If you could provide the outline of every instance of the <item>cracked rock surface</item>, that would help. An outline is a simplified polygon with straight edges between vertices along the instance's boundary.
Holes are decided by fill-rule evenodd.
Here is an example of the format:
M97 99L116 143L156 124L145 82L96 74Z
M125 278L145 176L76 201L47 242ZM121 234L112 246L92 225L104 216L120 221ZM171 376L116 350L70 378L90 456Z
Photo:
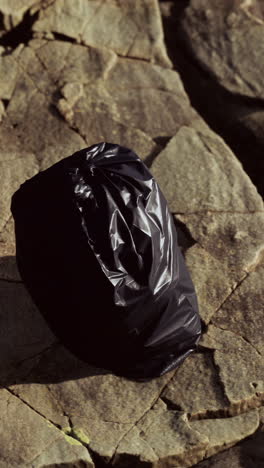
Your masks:
M168 51L173 64L180 73L192 102L195 107L210 124L213 129L222 136L238 157L260 193L264 196L263 172L264 168L263 147L263 97L262 74L263 66L261 40L264 31L263 12L263 0L182 0L178 2L164 1L160 2Z
M141 1L55 0L42 1L16 0L8 2L0 0L0 165L1 173L0 198L0 468L89 467L141 467L259 468L263 467L264 387L263 307L264 251L264 209L262 199L249 174L208 118L206 122L197 111L185 90L190 87L173 67L166 50L160 8L164 19L178 11L183 35L192 39L192 51L203 68L231 94L253 99L259 114L238 112L244 105L236 108L236 116L253 129L258 128L258 145L262 137L260 127L263 92L261 51L254 44L262 42L263 12L260 1L209 2L205 0L190 1L183 12L174 2ZM105 140L133 148L145 162L161 186L175 220L181 246L197 291L204 332L198 348L177 370L146 383L133 382L79 361L61 345L45 323L24 287L16 267L14 229L10 208L11 195L28 178L81 148ZM214 113L214 101L208 100L209 115ZM175 40L175 53L182 45ZM16 33L26 29L25 37Z

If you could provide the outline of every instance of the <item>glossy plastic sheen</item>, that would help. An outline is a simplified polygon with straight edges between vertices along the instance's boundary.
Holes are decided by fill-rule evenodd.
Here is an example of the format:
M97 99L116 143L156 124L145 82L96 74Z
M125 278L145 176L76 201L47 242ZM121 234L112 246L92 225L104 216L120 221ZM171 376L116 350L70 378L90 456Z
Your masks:
M100 143L64 159L25 182L13 196L11 208L15 221L18 269L33 299L55 333L70 350L82 359L98 366L110 369L115 373L138 379L146 379L156 377L178 366L195 348L201 334L201 327L195 290L177 242L177 236L173 220L164 197L156 181L139 157L129 149L112 144Z

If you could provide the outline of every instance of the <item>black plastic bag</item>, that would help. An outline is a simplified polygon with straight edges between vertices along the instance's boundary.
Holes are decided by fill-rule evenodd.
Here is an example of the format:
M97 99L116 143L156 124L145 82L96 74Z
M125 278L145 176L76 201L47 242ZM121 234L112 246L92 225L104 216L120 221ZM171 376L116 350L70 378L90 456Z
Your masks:
M101 143L75 153L25 182L12 197L11 210L15 220L16 247L17 265L22 278L35 303L56 335L67 348L80 358L94 365L112 370L116 374L143 380L159 376L176 367L195 349L201 334L201 327L195 290L177 243L177 236L173 220L164 197L156 182L147 168L137 155L128 149L115 144Z

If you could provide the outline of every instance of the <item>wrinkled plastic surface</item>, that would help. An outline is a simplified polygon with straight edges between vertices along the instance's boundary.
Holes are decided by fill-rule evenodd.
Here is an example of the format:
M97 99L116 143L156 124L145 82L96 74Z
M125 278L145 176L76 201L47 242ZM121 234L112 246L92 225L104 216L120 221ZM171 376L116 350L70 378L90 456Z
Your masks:
M17 264L22 278L34 301L54 332L67 348L80 358L94 365L108 369L118 374L137 379L147 379L159 376L176 367L194 350L201 334L201 327L195 290L177 242L177 236L173 220L164 197L156 181L138 156L129 149L112 144L101 143L75 153L25 182L13 196L11 209L15 222Z

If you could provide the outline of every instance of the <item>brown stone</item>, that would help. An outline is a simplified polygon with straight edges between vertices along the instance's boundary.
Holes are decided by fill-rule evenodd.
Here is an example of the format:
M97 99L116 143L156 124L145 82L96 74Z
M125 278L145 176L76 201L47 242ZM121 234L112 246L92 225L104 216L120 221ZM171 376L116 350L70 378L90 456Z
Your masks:
M193 417L207 417L215 414L215 418L222 411L230 405L224 394L221 382L219 382L218 372L213 360L212 353L195 353L187 359L177 371L162 394L162 398L166 401L169 406L177 408L189 414Z
M7 116L12 125L16 127L15 134L18 135L23 148L35 153L39 162L41 170L45 168L66 156L86 146L84 141L81 136L68 127L64 121L52 109L53 98L52 94L57 90L56 86L50 77L47 71L38 58L33 48L27 47L22 50L19 57L20 71L12 98L7 108Z
M209 130L198 131L190 127L182 126L155 160L151 168L167 199L172 212L178 214L190 214L210 211L217 212L240 212L245 213L259 210L263 211L263 202L250 180L243 170L241 165L221 138Z
M111 458L119 442L128 431L154 403L163 388L171 377L170 373L159 379L155 379L148 383L139 383L115 376L102 369L97 369L84 363L60 346L52 346L50 350L41 354L40 358L36 358L26 376L23 376L24 369L16 366L25 384L12 385L12 391L16 393L41 414L47 415L54 424L65 425L65 416L68 420L68 426L81 429L88 438L91 449L107 459ZM36 395L40 384L47 384L45 388L41 389L42 398L37 398Z
M37 173L39 168L34 154L24 151L11 156L10 159L6 160L4 154L0 155L0 171L1 175L0 198L0 209L1 213L0 226L0 232L4 230L7 223L10 217L10 207L11 197L13 194L25 180L31 177ZM9 151L5 147L4 152Z
M133 57L154 62L166 67L171 67L171 63L168 58L163 40L163 33L158 2L155 0L146 0L136 3L132 0L129 0L124 3L109 1L102 4L98 1L87 2L82 0L74 3L68 0L57 0L48 7L42 10L38 19L33 27L34 31L41 32L53 32L63 34L87 45L111 49L120 55ZM100 33L103 29L104 34Z
M39 468L45 466L43 462L53 463L57 464L66 461L70 461L76 463L85 463L85 466L93 468L94 466L87 450L80 444L77 445L75 440L71 438L65 440L65 435L47 420L38 414L26 405L18 398L7 390L3 389L0 392L0 400L1 422L0 432L1 436L1 457L0 464L1 468L8 466L11 468L35 466ZM15 449L19 446L19 450Z
M208 437L198 432L190 426L184 413L176 411L168 411L158 404L139 422L138 427L140 431L140 436L154 451L159 461L160 465L180 467L182 466L189 467L197 461L203 458L208 442Z
M3 16L3 23L6 30L9 30L18 25L22 21L23 17L27 10L29 10L31 6L37 2L34 0L1 0L0 7L0 11Z
M0 49L0 99L10 99L14 90L15 85L18 72L18 65L16 60L23 46L18 46L17 50L16 50L11 54L9 53L5 54L5 49L3 48Z
M263 467L263 439L260 438L258 432L257 434L252 436L247 440L243 441L236 446L226 450L203 461L194 466L193 468L261 468Z
M261 43L264 29L264 18L261 2L256 0L248 2L241 0L224 1L212 0L192 0L189 7L185 11L182 27L187 38L189 47L202 67L208 71L229 91L250 97L263 98L263 87L262 83L263 69L263 63L259 44Z
M251 464L249 459L247 458L242 459L241 455L241 451L239 446L235 446L206 459L198 464L193 466L193 468L231 468L229 467L236 468L245 468L245 462L247 463L246 466L248 468L261 468Z
M264 394L264 383L263 379L264 371L264 365L263 358L255 348L240 336L228 330L222 330L210 324L207 332L202 338L200 345L214 350L214 361L219 370L219 376L224 388L225 394L233 408L234 412L244 411L250 407L259 406L263 404Z
M229 418L221 419L207 419L190 422L191 428L195 430L200 434L208 438L209 442L205 454L206 457L210 456L224 448L227 448L234 445L241 440L252 434L257 430L259 423L258 411L256 409L243 414Z
M264 306L263 297L264 271L263 263L248 275L242 283L234 292L228 301L226 301L216 315L212 318L212 323L219 328L230 331L240 336L254 347L255 347L258 352L264 355L263 315Z
M219 212L209 211L201 213L186 215L177 215L176 218L188 226L188 229L193 239L212 256L218 261L225 264L226 269L230 271L234 275L239 275L240 272L248 272L257 265L261 258L264 248L263 229L264 231L264 205L263 209L252 213L226 212Z
M240 281L246 276L246 272L234 271L230 270L223 260L223 263L197 244L196 244L188 249L185 255L186 263L194 283L197 294L201 319L207 324L208 324L215 313L231 293L239 281Z

